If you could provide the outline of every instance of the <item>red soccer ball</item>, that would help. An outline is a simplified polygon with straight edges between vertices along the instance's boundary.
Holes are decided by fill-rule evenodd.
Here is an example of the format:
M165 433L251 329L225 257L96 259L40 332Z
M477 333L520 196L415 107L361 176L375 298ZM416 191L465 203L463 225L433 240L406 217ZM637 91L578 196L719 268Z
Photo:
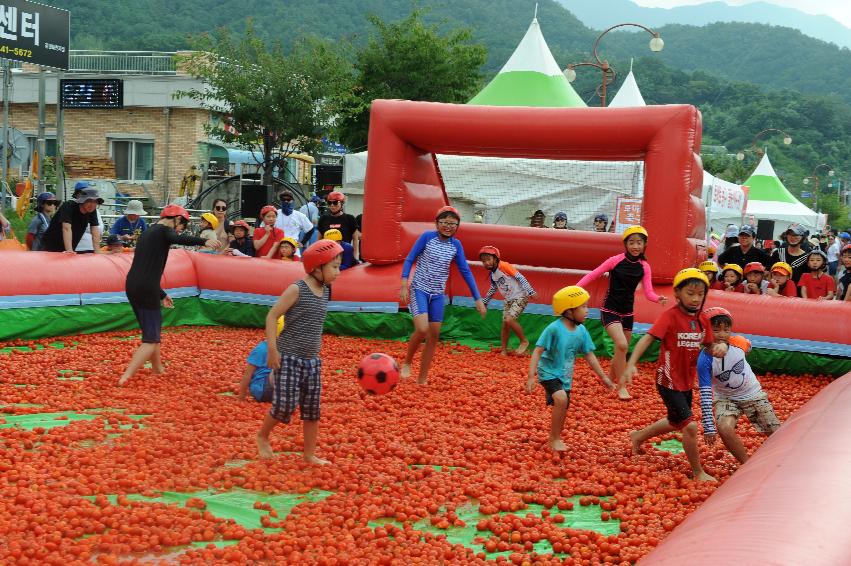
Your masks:
M395 359L388 355L381 353L373 353L363 358L359 364L357 377L359 385L370 395L382 395L388 393L394 389L399 381L400 369Z

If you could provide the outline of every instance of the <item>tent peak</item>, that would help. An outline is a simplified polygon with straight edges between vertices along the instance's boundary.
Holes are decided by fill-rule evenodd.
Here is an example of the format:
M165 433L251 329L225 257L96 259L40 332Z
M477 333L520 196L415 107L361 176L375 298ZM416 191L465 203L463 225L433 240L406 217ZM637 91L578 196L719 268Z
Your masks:
M631 68L619 90L609 103L607 107L642 107L647 106L635 79Z
M769 159L767 149L763 155L759 163L756 168L753 172L751 176L758 176L777 177L776 171L774 169Z

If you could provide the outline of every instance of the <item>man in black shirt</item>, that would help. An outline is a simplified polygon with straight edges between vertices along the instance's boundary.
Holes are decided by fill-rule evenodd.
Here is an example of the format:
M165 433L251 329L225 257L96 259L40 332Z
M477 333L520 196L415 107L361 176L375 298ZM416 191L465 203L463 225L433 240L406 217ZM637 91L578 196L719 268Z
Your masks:
M189 214L184 208L177 205L168 205L162 210L160 220L140 235L138 239L131 267L127 274L125 286L127 297L142 331L142 343L136 351L118 383L120 387L141 368L147 361L151 361L154 372L163 373L165 369L161 359L160 348L160 336L162 321L160 303L167 308L173 308L174 302L161 287L161 280L167 261L171 244L198 246L203 245L216 250L222 245L217 238L207 240L192 236L179 234L185 230L190 218Z
M360 234L355 217L350 214L344 213L343 208L346 198L344 194L338 191L333 191L327 195L328 211L320 217L317 226L321 238L327 230L336 229L340 231L342 235L342 241L352 244L354 251L354 257L360 257L359 248Z
M731 246L718 256L718 262L721 267L728 264L736 264L743 268L747 263L756 262L760 262L765 267L767 271L770 270L770 260L767 254L754 246L755 229L752 226L744 225L740 228L738 236L739 244Z
M84 188L78 192L75 198L62 204L52 219L42 238L42 251L73 253L77 245L80 241L88 226L92 227L91 231L94 253L99 253L100 228L96 210L98 205L104 203L96 188Z

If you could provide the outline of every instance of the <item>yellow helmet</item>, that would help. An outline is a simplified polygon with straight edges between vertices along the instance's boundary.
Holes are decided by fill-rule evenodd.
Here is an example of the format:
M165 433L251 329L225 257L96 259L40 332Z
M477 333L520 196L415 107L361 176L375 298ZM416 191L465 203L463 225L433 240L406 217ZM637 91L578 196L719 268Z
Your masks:
M277 319L277 330L276 335L280 335L284 327L284 316L282 316Z
M678 272L675 276L673 282L673 287L677 288L684 282L691 279L695 279L701 281L708 287L710 286L709 280L703 272L696 268L687 268Z
M722 273L728 270L732 270L736 272L741 277L745 276L743 270L741 266L737 264L725 264L722 269Z
M300 244L295 238L291 237L285 237L280 240L281 244L282 243L286 242L292 245L294 249L298 249L300 246Z
M591 295L583 288L575 285L562 288L553 295L552 302L554 313L560 316L567 310L581 306L589 301Z
M626 241L631 235L635 234L639 234L643 235L647 240L648 236L648 233L646 229L638 225L628 227L623 233L622 236L623 241Z
M219 222L218 218L213 214L208 212L201 214L201 218L205 220L210 224L212 229L215 230L218 228Z
M780 271L786 271L787 276L791 277L793 272L792 267L788 263L784 262L777 262L771 266L771 272Z
M699 264L698 269L701 271L711 271L717 273L718 271L718 266L712 261L707 260Z
M343 240L341 231L337 229L330 229L323 233L323 239L325 239L339 242Z

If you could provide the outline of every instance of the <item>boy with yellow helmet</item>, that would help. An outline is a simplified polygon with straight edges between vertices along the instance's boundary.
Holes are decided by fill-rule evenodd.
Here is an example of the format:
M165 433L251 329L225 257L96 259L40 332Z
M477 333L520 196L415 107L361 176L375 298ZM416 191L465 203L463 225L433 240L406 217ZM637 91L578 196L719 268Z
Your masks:
M296 252L300 245L296 239L292 237L283 237L279 243L279 251L282 261L298 261L298 257L296 256Z
M770 273L771 279L766 290L766 294L773 296L796 297L798 296L797 286L792 278L793 274L793 269L790 264L781 261L773 264Z
M699 264L698 269L705 274L710 283L711 286L717 278L718 272L718 266L714 261L710 260L706 260Z
M586 290L578 286L569 286L558 291L553 297L553 311L559 318L544 329L537 342L531 358L525 391L530 394L534 390L536 375L546 393L546 405L553 405L550 433L548 443L554 451L563 451L567 448L561 438L567 410L569 406L572 385L574 360L578 354L584 355L589 365L607 387L613 389L614 385L602 369L594 353L595 347L589 333L583 325L588 313L588 301L590 296Z
M267 364L267 358L268 350L265 338L255 346L249 354L246 360L246 365L239 386L239 400L246 400L247 392L258 402L271 402L274 388L270 369ZM284 326L284 315L277 319L277 333L279 336Z
M745 289L742 283L744 276L743 268L737 264L732 264L726 264L722 267L719 279L710 285L710 289L732 292L739 292L744 293Z
M202 214L199 225L200 231L199 237L200 237L206 240L216 238L216 230L219 224L219 219L213 214L208 212Z
M697 444L697 428L692 411L692 390L695 384L696 361L703 345L712 346L713 352L722 348L713 344L714 339L710 322L702 312L710 282L698 268L687 268L677 273L673 282L674 294L677 304L663 312L646 334L638 341L624 371L623 378L633 375L638 361L655 339L661 342L656 375L656 388L667 409L667 416L640 430L629 432L633 454L644 454L642 444L651 438L669 433L675 430L682 431L682 443L695 479L705 481L715 481L713 477L705 472L701 465Z
M343 252L342 261L340 267L341 271L349 268L356 264L354 249L353 245L343 240L343 235L341 230L334 228L332 228L325 231L322 235L323 238L335 241L342 246Z
M609 286L600 311L601 321L614 346L614 350L610 371L612 381L620 380L630 342L633 326L634 294L640 282L645 296L649 301L665 305L667 299L656 294L653 290L651 268L644 255L648 239L648 231L641 226L635 225L627 228L622 235L625 251L609 258L594 270L580 279L577 285L586 289L595 279L609 273ZM626 387L631 378L619 382L618 397L622 400L630 399L630 395Z

